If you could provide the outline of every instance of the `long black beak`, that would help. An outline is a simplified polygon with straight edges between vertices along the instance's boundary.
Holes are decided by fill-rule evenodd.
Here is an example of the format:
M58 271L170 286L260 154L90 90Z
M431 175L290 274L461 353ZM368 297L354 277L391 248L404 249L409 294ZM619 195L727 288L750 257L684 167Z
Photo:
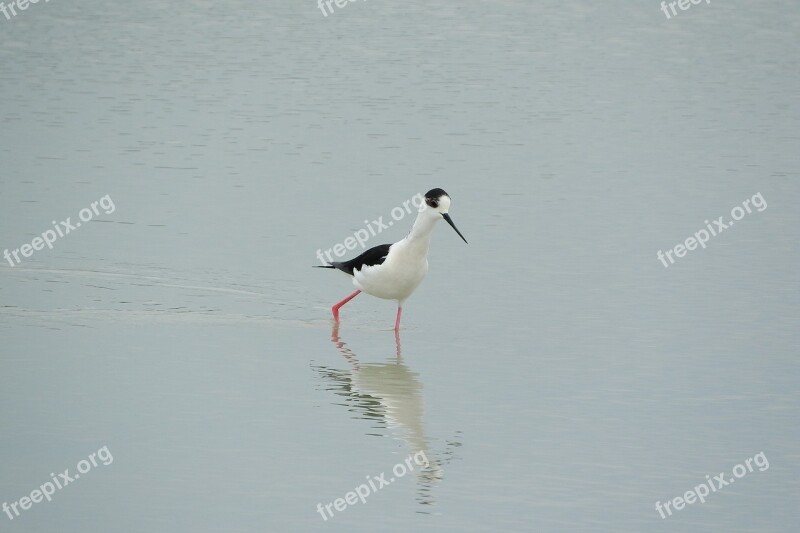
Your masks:
M448 213L443 213L442 216L453 229L455 230L465 243L469 243L467 241L461 233L457 228L450 217Z

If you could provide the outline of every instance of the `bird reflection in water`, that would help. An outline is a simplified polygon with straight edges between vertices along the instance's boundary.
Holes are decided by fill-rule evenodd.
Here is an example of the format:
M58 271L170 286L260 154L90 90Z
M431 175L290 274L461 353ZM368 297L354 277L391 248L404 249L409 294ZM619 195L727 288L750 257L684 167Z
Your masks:
M344 398L347 409L358 414L358 418L374 421L373 429L389 431L371 433L367 435L385 436L387 432L407 442L409 454L413 455L422 451L429 462L428 467L415 467L418 483L418 502L423 505L432 505L434 501L432 490L434 485L443 478L443 464L449 463L454 456L454 449L462 444L457 440L448 442L445 451L437 457L430 450L425 434L423 419L424 403L421 384L416 373L409 369L402 357L399 332L395 331L396 352L392 362L362 364L356 355L339 337L338 323L332 328L331 340L350 365L350 369L336 369L322 366L314 367L322 376L335 384L329 390Z

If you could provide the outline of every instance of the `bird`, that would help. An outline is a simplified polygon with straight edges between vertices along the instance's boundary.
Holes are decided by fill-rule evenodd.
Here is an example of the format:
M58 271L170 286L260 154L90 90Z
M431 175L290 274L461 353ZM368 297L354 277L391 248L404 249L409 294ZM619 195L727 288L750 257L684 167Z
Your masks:
M426 193L413 226L408 235L397 243L380 245L367 250L349 261L333 262L316 268L337 269L352 277L352 282L357 290L332 306L332 312L335 322L339 323L339 309L362 292L384 299L396 301L398 305L394 331L398 333L404 303L420 284L428 271L428 262L427 258L433 229L438 221L443 219L452 227L466 244L466 239L457 228L449 214L452 199L442 188L434 188Z

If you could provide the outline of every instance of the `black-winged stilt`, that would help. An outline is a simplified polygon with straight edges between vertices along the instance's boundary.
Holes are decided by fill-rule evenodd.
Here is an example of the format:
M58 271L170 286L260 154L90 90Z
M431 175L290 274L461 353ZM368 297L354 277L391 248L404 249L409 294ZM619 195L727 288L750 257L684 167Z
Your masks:
M394 300L398 302L395 331L399 330L403 304L420 284L428 270L427 256L432 232L436 222L443 218L458 234L466 244L466 239L456 227L448 213L451 202L449 195L439 187L426 192L425 202L420 208L415 222L408 236L393 244L385 244L371 248L355 258L344 262L333 262L329 265L318 267L337 269L351 276L357 290L333 306L332 311L335 321L339 322L339 309L362 292L384 299Z

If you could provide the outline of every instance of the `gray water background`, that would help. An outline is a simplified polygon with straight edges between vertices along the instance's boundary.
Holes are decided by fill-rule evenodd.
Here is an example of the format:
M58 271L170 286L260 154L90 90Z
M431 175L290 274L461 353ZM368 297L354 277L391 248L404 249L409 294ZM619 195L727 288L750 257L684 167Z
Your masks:
M12 521L0 513L0 532L161 531L795 531L799 521L798 268L800 6L793 1L700 3L667 21L657 2L357 1L324 17L313 2L53 2L36 4L0 25L0 250L17 248L107 194L116 206L15 267L0 262L0 503L16 500L105 445L114 457ZM418 193L442 186L453 198L451 213L469 245L442 223L434 236L428 278L406 305L397 359L393 303L361 296L343 308L337 346L328 307L353 289L342 274L310 268L316 256ZM437 468L408 475L325 522L316 511L421 449ZM760 191L767 204L667 269L655 257ZM663 520L654 507L763 451L770 464ZM413 221L410 214L368 242L368 246L401 239Z

